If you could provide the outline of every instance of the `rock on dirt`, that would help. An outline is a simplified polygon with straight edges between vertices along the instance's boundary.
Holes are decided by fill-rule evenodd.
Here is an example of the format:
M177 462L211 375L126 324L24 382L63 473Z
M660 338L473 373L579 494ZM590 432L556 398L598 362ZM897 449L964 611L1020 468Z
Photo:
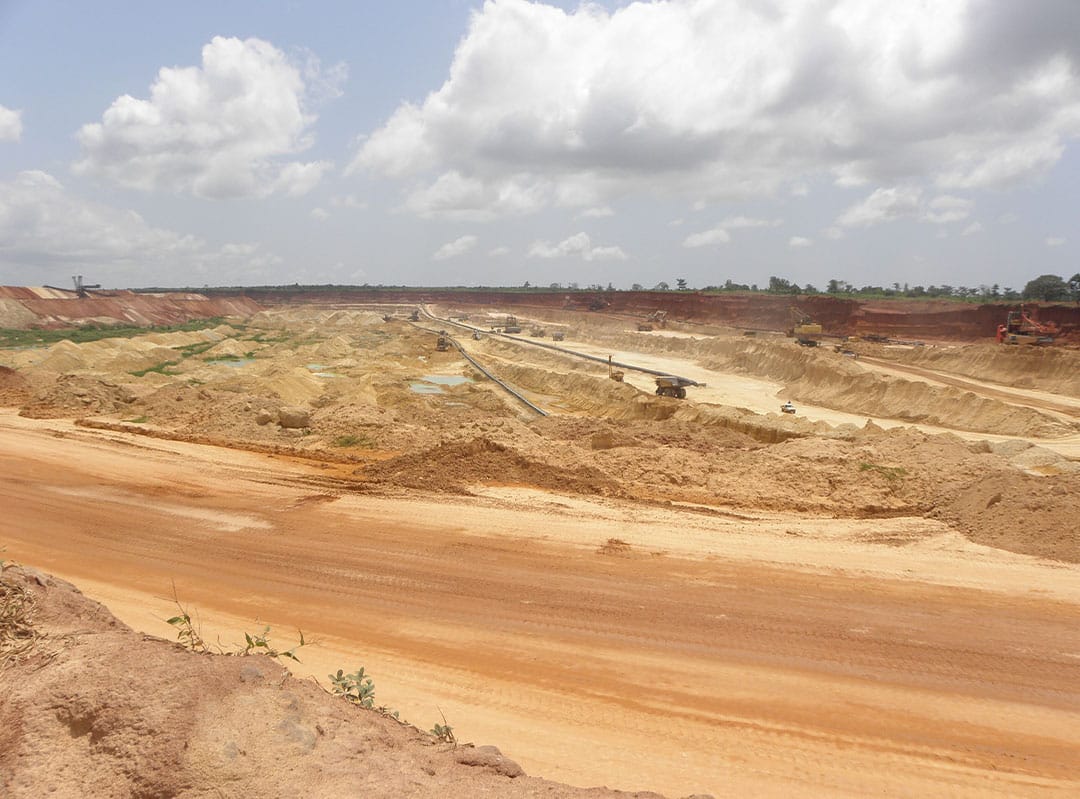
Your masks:
M291 429L300 429L310 427L311 423L310 413L305 409L294 406L287 406L282 408L278 412L278 423L282 428Z
M193 653L171 642L137 634L70 584L28 568L9 567L0 574L0 589L22 597L18 619L0 616L0 643L11 626L35 631L29 646L0 647L0 688L6 701L0 706L0 795L17 799L47 795L62 797L263 797L298 796L387 798L440 796L446 799L612 797L658 797L652 792L628 793L601 788L579 789L529 776L495 747L440 744L431 735L372 710L360 709L308 682L295 679L278 662L268 657Z

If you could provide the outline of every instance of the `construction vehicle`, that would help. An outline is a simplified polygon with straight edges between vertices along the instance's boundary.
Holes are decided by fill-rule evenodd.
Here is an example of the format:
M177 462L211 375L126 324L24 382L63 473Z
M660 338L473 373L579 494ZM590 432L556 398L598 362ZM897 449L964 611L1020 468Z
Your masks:
M646 322L660 328L666 328L667 311L656 309L646 318Z
M796 408L790 401L786 401L781 407L781 412L784 414L790 414L794 415L796 412Z
M1059 331L1056 325L1052 323L1044 324L1040 323L1025 311L1024 307L1020 306L1019 310L1008 311L1006 322L998 325L996 338L999 343L1013 344L1044 345L1052 344Z
M703 385L687 378L669 375L655 377L655 381L657 386L655 393L660 396L666 396L681 399L686 398L686 387L691 386L703 386Z
M409 319L413 322L418 322L420 317L419 309L414 309L411 313Z
M642 332L649 332L653 331L653 327L650 323L646 322L641 322L637 324L637 331Z
M537 325L533 325L530 330L530 336L538 338L542 338L546 336L546 331L544 328Z
M613 356L609 355L608 364L608 374L609 378L617 382L624 382L624 372L613 369Z
M561 331L556 331L552 333L552 341L563 341L565 338L565 333Z
M75 291L78 298L88 298L89 296L88 289L101 289L101 284L83 284L83 275L77 275L72 277L75 288Z
M440 352L444 352L448 350L450 346L449 337L446 330L440 330L438 334L436 345L436 350Z
M814 322L812 318L796 306L790 306L789 312L793 325L785 331L786 336L795 338L798 344L809 347L817 347L822 337L822 326Z
M503 327L503 332L510 334L520 334L522 330L517 318L512 315L506 315Z

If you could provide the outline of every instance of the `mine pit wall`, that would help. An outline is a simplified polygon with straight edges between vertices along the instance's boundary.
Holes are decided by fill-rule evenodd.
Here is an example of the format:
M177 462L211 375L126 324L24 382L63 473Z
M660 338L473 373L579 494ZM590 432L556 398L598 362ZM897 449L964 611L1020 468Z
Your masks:
M0 327L25 328L60 328L91 323L142 326L166 326L193 320L229 316L248 317L260 310L258 303L245 296L206 296L194 293L175 292L150 294L124 290L93 292L87 298L78 298L74 292L44 288L0 286Z
M296 305L335 307L375 303L428 304L465 309L482 307L526 315L529 309L586 311L594 305L599 313L641 318L656 310L666 311L670 319L691 324L716 324L751 330L786 330L791 324L790 308L794 304L822 325L826 334L838 336L876 334L898 339L972 341L992 338L1013 304L972 305L940 300L863 300L822 295L794 296L739 293L708 294L690 291L582 291L399 289L209 289L205 293L112 291L94 291L89 298L77 298L73 292L59 289L0 286L0 327L60 327L93 321L140 325L167 325L199 318L234 315L249 316L264 307ZM1062 331L1059 342L1080 345L1080 305L1026 305L1042 323L1054 322Z
M941 300L863 300L822 295L708 294L690 291L513 291L397 289L287 290L246 289L241 294L265 306L303 304L335 306L370 303L433 304L451 308L489 307L509 312L550 309L589 310L590 305L603 305L596 311L608 314L624 314L643 317L655 310L665 310L671 319L683 322L724 325L751 330L786 330L791 324L790 307L794 304L822 325L827 334L840 336L874 334L901 339L970 341L994 337L998 325L1004 322L1008 311L1018 305L994 304L977 305ZM1026 303L1042 323L1054 322L1062 331L1061 339L1080 345L1080 305Z

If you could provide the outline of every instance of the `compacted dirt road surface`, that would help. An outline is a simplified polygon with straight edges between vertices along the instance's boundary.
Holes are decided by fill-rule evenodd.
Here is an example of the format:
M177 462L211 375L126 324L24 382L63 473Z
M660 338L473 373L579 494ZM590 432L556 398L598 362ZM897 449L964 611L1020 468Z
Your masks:
M462 740L496 744L531 774L570 783L688 795L819 796L1075 796L1080 785L1080 567L978 547L935 521L916 517L828 520L783 513L726 513L496 486L468 498L403 491L378 493L346 477L350 467L91 429L58 419L35 420L0 410L0 541L5 558L26 562L73 581L137 629L172 638L173 592L199 619L205 637L226 647L267 623L282 649L296 642L296 627L318 643L300 649L299 675L365 666L375 679L378 700L425 730L445 716Z

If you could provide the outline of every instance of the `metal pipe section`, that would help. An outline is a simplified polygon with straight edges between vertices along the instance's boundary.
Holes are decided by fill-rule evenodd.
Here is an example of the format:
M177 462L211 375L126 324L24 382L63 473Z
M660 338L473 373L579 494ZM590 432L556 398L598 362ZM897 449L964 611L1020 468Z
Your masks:
M422 313L429 318L438 322L457 326L472 331L478 331L488 335L498 335L504 338L521 343L543 348L563 354L596 362L607 366L609 362L606 358L582 353L531 339L503 333L494 333L461 323L436 317L425 309L421 309ZM706 386L691 379L665 372L620 362L610 361L611 365L625 369L660 377L671 377L678 378L682 385L693 386Z
M446 336L450 343L471 365L514 397L535 412L545 417L549 415L546 411L534 404L515 389L493 374L464 350L458 341L450 336ZM422 308L422 313L432 320L468 328L467 326L445 320L438 319ZM409 323L427 332L437 333L414 322Z

